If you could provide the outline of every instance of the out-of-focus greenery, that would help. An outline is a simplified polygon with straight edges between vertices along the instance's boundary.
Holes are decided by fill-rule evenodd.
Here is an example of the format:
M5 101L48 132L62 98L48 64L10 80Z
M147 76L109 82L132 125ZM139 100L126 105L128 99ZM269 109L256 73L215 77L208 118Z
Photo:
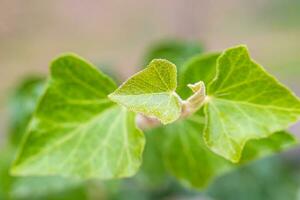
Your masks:
M243 200L264 200L268 199L273 200L284 200L282 199L294 200L298 199L298 195L300 184L300 179L299 166L289 160L279 156L273 156L242 167L218 179L211 185L207 191L207 195L212 197L215 200L230 200L234 199Z
M32 114L34 110L39 97L43 91L44 83L44 78L37 76L30 76L32 77L25 78L23 82L21 82L14 93L10 99L10 132L9 136L12 144L17 145L20 141L25 131Z
M204 49L204 48L200 43L195 41L173 40L163 40L163 41L155 43L149 48L145 55L144 62L143 60L144 66L145 68L149 62L153 59L158 58L166 59L170 61L176 65L179 72L180 73L183 65L187 60L195 55L203 53Z

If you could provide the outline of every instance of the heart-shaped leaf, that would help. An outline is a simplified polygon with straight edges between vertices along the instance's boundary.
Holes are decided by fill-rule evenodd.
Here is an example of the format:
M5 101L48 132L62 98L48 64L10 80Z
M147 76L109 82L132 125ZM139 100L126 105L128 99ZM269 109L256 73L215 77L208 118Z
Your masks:
M243 148L248 140L253 139L264 138L277 131L284 130L292 123L298 121L300 114L300 101L295 95L273 77L266 72L261 66L253 61L249 56L246 46L238 46L227 50L217 59L217 75L214 80L207 88L208 98L205 107L205 112L207 120L204 136L207 144L211 150L220 155L233 162L239 162Z
M110 99L127 108L132 111L143 114L147 116L154 117L158 118L161 122L165 124L170 123L178 119L181 113L181 104L180 99L175 92L177 85L177 76L176 66L170 62L166 60L160 59L156 59L151 62L147 68L136 74L131 77L109 96Z
M141 158L144 145L144 137L142 132L136 128L135 121L135 114L115 104L108 99L107 95L113 91L116 87L113 81L96 69L93 65L74 55L64 55L53 62L51 68L51 76L47 87L41 99L29 125L26 139L12 168L12 174L17 175L56 175L69 176L83 178L96 178L107 179L131 176L136 172L141 163Z

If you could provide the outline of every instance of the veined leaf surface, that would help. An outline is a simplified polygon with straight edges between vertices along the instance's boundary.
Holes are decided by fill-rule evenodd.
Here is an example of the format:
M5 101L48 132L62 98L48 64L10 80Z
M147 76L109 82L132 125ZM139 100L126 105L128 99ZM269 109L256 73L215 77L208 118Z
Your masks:
M203 140L203 135L201 130L203 130L205 118L201 111L185 120L181 120L162 129L161 128L157 131L151 131L151 134L159 136L165 140L159 142L159 148L155 148L157 152L158 149L162 155L160 159L164 162L166 170L167 171L178 179L184 184L190 187L201 189L207 186L212 180L221 175L253 160L261 158L271 154L279 152L285 149L290 148L296 145L296 140L292 135L285 131L277 132L264 139L255 140L251 140L246 143L240 162L236 164L232 163L220 156L210 151ZM155 172L154 175L158 174L162 176L160 172ZM160 169L163 173L164 170Z
M161 122L165 124L170 123L178 119L181 113L181 104L180 99L175 92L177 85L177 75L176 66L170 62L166 60L160 59L156 59L151 62L147 68L129 78L126 82L121 85L116 91L109 95L110 99L124 106L130 110L139 113L141 113L147 116L154 117L158 118Z
M141 162L141 156L144 145L144 137L142 133L135 125L135 114L130 112L110 101L107 97L116 87L113 81L96 69L93 65L74 55L64 55L53 62L51 68L51 76L48 85L41 99L28 128L27 136L12 169L13 175L56 175L69 176L83 178L100 178L105 179L131 176L136 172Z
M284 130L292 123L298 121L300 114L300 103L298 98L290 91L273 77L266 72L261 66L253 61L249 56L246 46L239 46L227 50L217 59L217 75L213 82L207 88L209 97L205 106L205 112L207 120L206 126L204 134L205 140L210 149L216 153L233 162L239 162L243 148L248 140L262 138L266 137L277 131Z

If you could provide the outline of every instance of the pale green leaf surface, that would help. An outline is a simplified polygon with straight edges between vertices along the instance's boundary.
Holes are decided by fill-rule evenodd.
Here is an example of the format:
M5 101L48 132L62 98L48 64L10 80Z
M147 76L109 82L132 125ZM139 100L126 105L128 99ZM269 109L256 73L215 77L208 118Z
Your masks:
M74 55L66 55L57 59L52 63L51 70L51 77L46 90L40 101L32 120L28 128L27 137L12 168L13 175L59 175L83 178L100 178L105 179L131 176L136 172L141 162L141 156L144 144L144 137L142 133L135 125L135 114L127 111L126 109L116 105L110 101L106 96L116 88L114 83L106 76L97 70L93 65Z
M273 153L279 152L282 150L295 146L296 142L294 137L290 134L283 131L275 133L266 138L258 140L251 140L246 143L245 148L242 155L241 162L237 164L233 164L221 157L210 151L203 140L202 134L201 133L204 126L204 117L201 116L201 113L197 113L186 120L180 121L168 126L165 131L164 138L167 139L164 149L163 159L165 160L166 167L169 172L185 184L191 187L200 189L206 187L212 180L221 175L240 166L240 164L248 163L250 161L264 157ZM162 132L158 134L164 134Z
M12 184L10 194L13 200L61 200L86 200L90 199L84 182L79 181L75 181L71 179L59 177L55 177L49 176L51 177L25 177L15 178Z
M9 173L10 164L13 159L15 151L12 147L7 146L0 150L0 199L3 200L55 200L70 200L68 199L77 200L83 200L88 199L88 196L84 182L79 181L75 181L72 179L68 179L60 177L12 177Z
M156 59L151 62L147 68L136 74L131 77L124 83L115 91L108 97L119 104L124 106L130 110L135 112L144 114L144 115L157 118L165 124L170 123L178 119L181 113L181 105L180 100L178 96L175 92L177 85L176 66L170 62L166 60L160 59Z
M294 146L296 143L295 138L290 134L284 131L277 132L266 138L260 139L254 139L247 142L244 149L240 163L236 164L232 164L223 158L216 155L205 145L205 141L203 139L203 130L205 123L205 117L202 109L185 120L176 122L164 128L159 129L159 132L155 132L150 134L156 134L165 139L163 141L159 146L164 149L162 159L164 159L168 171L180 180L185 184L195 188L201 189L211 182L214 178L238 167L241 163L245 163ZM181 78L183 83L187 83L190 78L194 83L202 79L207 86L213 79L216 72L216 61L218 57L218 54L209 54L205 55L197 56L186 63L183 72L184 77ZM183 88L179 89L180 94L186 94Z
M285 129L291 124L299 119L300 113L300 103L297 97L273 77L268 74L263 68L252 60L249 56L247 48L243 46L239 46L227 50L217 59L217 75L213 82L207 87L209 98L205 106L205 112L207 119L206 129L204 134L205 140L210 149L216 153L233 162L239 162L243 148L248 140L253 139L264 138L277 131Z

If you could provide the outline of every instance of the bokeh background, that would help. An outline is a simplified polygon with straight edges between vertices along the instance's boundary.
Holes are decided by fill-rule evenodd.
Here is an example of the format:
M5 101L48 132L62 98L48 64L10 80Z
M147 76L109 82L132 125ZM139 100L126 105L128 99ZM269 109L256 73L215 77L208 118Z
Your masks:
M300 97L300 0L228 0L224 1L186 0L95 0L82 1L76 0L53 0L49 1L31 0L24 1L18 0L0 0L0 139L0 146L8 127L8 115L7 102L9 96L17 84L25 77L30 74L47 74L50 61L55 57L64 52L74 52L93 62L104 66L117 73L120 78L124 79L141 67L143 56L146 50L152 43L162 39L183 39L202 43L207 51L219 51L238 44L246 44L249 48L252 56L270 72L287 85ZM296 135L300 136L300 129L298 124L291 128Z

